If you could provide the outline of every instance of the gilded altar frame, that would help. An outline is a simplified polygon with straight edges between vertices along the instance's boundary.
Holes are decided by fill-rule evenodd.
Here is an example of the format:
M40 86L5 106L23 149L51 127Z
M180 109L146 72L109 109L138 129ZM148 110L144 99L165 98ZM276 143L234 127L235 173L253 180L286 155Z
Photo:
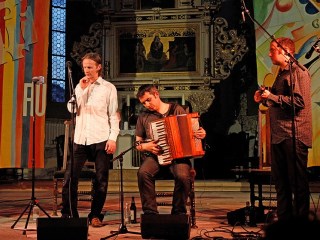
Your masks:
M176 24L161 24L147 25L115 26L115 39L117 60L115 63L115 77L148 77L156 75L159 77L164 76L200 76L200 64L199 59L202 59L200 50L200 23L180 23Z

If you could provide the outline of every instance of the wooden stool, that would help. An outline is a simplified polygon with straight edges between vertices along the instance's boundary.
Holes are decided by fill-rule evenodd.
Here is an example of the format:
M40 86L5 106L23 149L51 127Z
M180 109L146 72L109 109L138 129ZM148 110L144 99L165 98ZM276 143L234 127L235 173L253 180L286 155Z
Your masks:
M195 202L194 179L195 181L196 172L194 168L193 167L190 171L191 177L191 187L189 195L188 203L187 204L189 207L191 224L191 228L197 228L196 223L196 219ZM158 199L159 198L166 197L171 197L173 196L173 192L171 190L170 192L166 191L157 191L156 195ZM159 206L172 206L172 203L167 202L163 201L158 201L157 204ZM172 180L167 178L167 176L164 177L156 180L163 180L174 181Z

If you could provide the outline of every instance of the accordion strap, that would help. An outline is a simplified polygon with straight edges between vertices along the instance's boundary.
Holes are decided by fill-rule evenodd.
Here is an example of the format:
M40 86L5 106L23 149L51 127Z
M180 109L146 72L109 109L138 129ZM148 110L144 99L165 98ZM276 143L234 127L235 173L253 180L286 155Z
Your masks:
M168 116L174 115L174 111L175 111L177 104L175 103L170 103L170 107L168 112Z

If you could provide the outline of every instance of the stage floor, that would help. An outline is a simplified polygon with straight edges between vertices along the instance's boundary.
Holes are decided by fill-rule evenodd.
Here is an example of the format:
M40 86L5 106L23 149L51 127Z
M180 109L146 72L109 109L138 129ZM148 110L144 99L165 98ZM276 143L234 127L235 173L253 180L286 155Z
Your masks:
M196 191L196 224L197 228L192 228L190 234L190 239L214 239L214 237L223 237L220 239L239 239L243 236L262 236L264 226L269 223L266 222L258 223L256 227L249 227L241 225L232 226L228 224L227 213L241 209L250 198L250 193L247 191L206 191L200 192ZM13 229L11 228L21 214L31 201L32 193L31 182L23 180L0 184L0 239L11 239L15 240L26 239L37 239L37 229L36 222L31 215L27 225L27 229L23 235L27 220L29 209L22 216ZM115 231L119 230L121 221L120 202L120 195L116 193L109 193L104 206L104 210L105 217L103 222L105 225L100 228L92 228L90 225L88 231L89 233L88 240L99 240L110 235L110 231ZM35 181L35 189L34 196L39 201L39 205L52 217L60 217L59 211L57 216L53 216L52 181L42 181ZM141 232L140 225L141 204L138 192L124 192L125 203L130 203L132 195L135 199L137 208L138 223L125 225L128 231ZM79 201L79 207L80 217L86 217L89 211L90 206L90 202ZM142 239L141 234L133 234L125 233L108 239ZM318 205L319 193L312 193L312 209L318 209ZM159 206L159 212L165 214L170 212L170 207L164 206ZM265 213L272 214L272 210L265 209ZM40 217L46 217L46 215L40 210ZM274 202L269 204L274 206Z

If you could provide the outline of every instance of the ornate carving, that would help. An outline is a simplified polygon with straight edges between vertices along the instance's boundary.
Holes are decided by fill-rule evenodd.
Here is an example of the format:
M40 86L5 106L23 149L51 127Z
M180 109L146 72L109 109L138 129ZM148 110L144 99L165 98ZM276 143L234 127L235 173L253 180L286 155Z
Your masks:
M188 96L187 96L186 100L188 100L191 104L193 113L194 112L199 112L200 115L208 110L214 99L214 95L212 91L213 90L205 90L201 92L195 92Z
M248 52L248 48L246 42L245 36L238 36L236 30L228 30L228 24L226 19L219 17L213 22L215 22L214 26L216 38L215 36L215 77L217 78L226 79L230 75L231 71L237 63L241 61L244 55Z
M80 42L76 42L73 44L73 48L71 54L70 54L72 58L76 61L79 66L81 66L81 59L86 53L91 52L97 52L101 54L102 36L102 24L100 23L93 23L90 27L89 31L89 35L85 35L81 36L81 40Z
M204 9L203 8L212 10L216 11L220 9L222 2L222 0L203 0L201 1L192 1L192 6L195 7L196 7L200 9Z
M177 91L183 90L184 91L190 91L190 86L178 85L179 86L174 86L174 90Z

